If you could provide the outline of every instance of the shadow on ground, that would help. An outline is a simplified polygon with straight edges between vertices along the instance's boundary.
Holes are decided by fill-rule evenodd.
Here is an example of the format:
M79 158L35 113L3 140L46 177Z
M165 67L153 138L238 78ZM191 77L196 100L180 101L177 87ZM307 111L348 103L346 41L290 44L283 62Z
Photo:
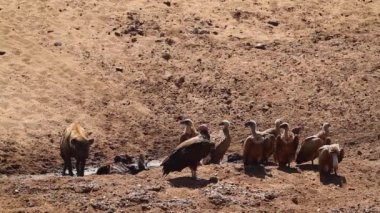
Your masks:
M169 181L171 186L179 188L191 188L193 189L206 187L208 184L213 183L212 181L204 179L196 179L198 180L193 179L190 177L178 177L176 178L171 179L167 180Z
M345 177L343 176L335 175L327 174L329 175L324 175L320 176L320 180L322 184L327 185L331 184L336 185L342 187L345 183L346 185L347 181Z

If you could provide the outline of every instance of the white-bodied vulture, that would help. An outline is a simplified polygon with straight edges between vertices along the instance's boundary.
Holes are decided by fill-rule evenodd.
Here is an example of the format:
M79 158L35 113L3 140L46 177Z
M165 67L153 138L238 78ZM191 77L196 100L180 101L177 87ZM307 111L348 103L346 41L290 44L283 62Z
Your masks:
M337 175L338 165L343 159L344 155L344 150L340 148L339 144L332 144L330 145L325 145L320 148L319 149L319 167L320 175L329 174L332 172L334 172L336 176Z

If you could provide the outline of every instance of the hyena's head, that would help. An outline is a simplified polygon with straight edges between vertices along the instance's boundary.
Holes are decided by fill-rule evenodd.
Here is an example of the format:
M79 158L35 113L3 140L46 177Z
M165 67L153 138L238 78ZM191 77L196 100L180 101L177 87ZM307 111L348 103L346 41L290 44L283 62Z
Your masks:
M77 139L79 138L75 138L71 140L71 144L75 147L75 152L76 157L82 160L84 160L88 158L90 147L94 142L94 139L87 139L83 138Z

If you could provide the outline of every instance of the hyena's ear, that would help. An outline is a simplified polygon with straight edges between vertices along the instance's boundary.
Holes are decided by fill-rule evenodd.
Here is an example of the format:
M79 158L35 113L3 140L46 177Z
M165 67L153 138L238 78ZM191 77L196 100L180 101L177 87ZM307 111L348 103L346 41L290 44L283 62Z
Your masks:
M89 141L88 139L88 144L91 145L94 143L94 139L90 139Z

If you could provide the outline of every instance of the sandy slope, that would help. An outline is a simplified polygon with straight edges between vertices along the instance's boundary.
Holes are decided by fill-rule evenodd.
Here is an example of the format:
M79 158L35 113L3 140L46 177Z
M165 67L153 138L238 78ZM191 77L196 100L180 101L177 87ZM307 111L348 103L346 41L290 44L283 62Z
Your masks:
M181 197L195 196L193 207L182 203L179 208L202 210L202 206L213 209L218 207L210 202L202 188L192 189L171 187L169 183L159 177L159 171L148 172L140 177L88 177L75 179L54 177L30 178L18 174L38 174L58 171L61 167L58 145L61 131L72 121L80 121L97 139L88 164L98 166L112 159L116 153L144 153L153 158L161 158L177 145L180 131L177 121L187 115L198 123L208 122L212 131L217 131L217 123L223 119L229 119L235 124L231 131L234 141L230 150L241 152L241 142L250 132L241 125L250 118L257 119L260 129L271 127L275 118L282 117L292 125L304 125L303 137L316 133L321 122L328 121L333 125L333 140L347 148L347 158L343 161L341 174L348 180L342 188L332 185L322 186L313 170L297 174L289 174L267 167L274 176L264 179L263 189L279 191L275 198L252 207L260 209L300 210L331 209L373 209L379 206L379 165L380 151L378 138L380 126L380 4L375 1L206 1L172 1L169 7L161 1L49 1L0 1L0 50L5 52L0 59L0 173L13 175L1 178L0 205L9 210L28 207L25 199L36 199L32 210L61 208L70 202L68 209L79 209L71 199L82 199L85 204L88 196L99 198L112 195L113 191L123 186L133 191L128 182L143 183L148 180L162 184L163 190L154 195L154 202L182 193ZM261 179L243 174L231 165L205 167L201 169L205 178L217 172L221 184L229 182L261 188ZM103 188L96 192L77 194L65 185L95 181ZM23 195L12 193L20 184L26 189ZM300 200L298 205L290 201L295 191ZM239 204L230 204L222 208L239 210ZM58 194L69 194L68 198L55 199L56 189ZM266 44L266 50L254 48L257 43ZM109 200L109 207L117 204L119 199ZM163 58L164 52L170 54L170 61ZM98 207L84 204L89 211ZM270 25L268 21L278 21L278 26ZM139 202L133 209L142 209ZM120 196L127 191L116 191ZM232 199L241 199L237 193ZM173 175L180 177L187 172ZM113 206L118 209L128 208Z

